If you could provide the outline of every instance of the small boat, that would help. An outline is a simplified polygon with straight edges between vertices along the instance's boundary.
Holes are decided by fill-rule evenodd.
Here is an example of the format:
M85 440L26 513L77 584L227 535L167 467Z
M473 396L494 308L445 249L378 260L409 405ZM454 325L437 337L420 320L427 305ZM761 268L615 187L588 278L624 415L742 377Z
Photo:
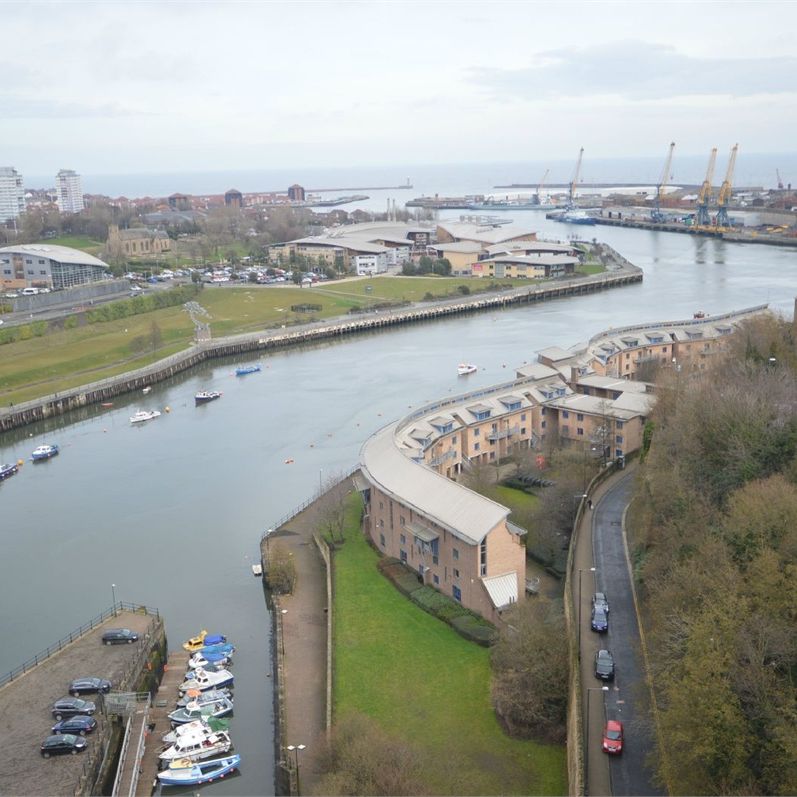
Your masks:
M707 314L703 311L696 311L693 315L694 320L695 319L701 319L705 318Z
M210 402L219 398L223 396L222 392L216 391L200 391L195 394L195 404L197 405Z
M105 408L109 408L113 406L113 402L102 402L101 405L101 407Z
M200 667L204 668L210 665L223 666L229 666L232 662L232 653L210 653L204 654L198 651L191 656L188 663L189 669L195 669Z
M227 697L221 697L215 700L207 702L201 702L198 698L190 702L185 706L177 709L168 715L169 720L174 724L180 725L193 722L198 719L218 718L226 716L233 712L233 700ZM203 695L208 693L199 693Z
M242 376L256 372L261 371L261 366L258 364L254 365L236 368L235 375L238 376Z
M49 459L59 454L59 448L57 444L52 444L50 445L43 445L38 447L32 452L31 459L34 461L41 461Z
M152 388L149 386L142 388L142 393L146 395L147 394L151 391Z
M477 371L479 369L476 365L469 363L460 363L458 366L458 376L466 375Z
M205 655L210 654L222 654L230 657L235 651L235 646L230 643L219 643L206 645L196 651Z
M225 686L232 686L234 681L234 676L229 670L223 669L214 671L204 668L197 668L185 674L185 679L178 689L181 693L193 689L199 689L201 692L209 689L216 689Z
M6 464L0 465L0 480L3 480L17 473L18 469L17 464L12 463L10 464Z
M177 707L182 708L186 707L191 703L195 703L200 707L204 706L223 699L227 699L233 704L232 690L225 688L202 691L195 689L189 689L177 702Z
M205 717L201 716L190 721L184 724L180 724L162 736L162 741L167 744L172 744L192 734L200 734L211 735L218 732L228 730L229 726L229 721L223 719L213 718L208 715Z
M173 786L194 785L209 783L218 778L222 778L238 769L240 762L240 755L235 754L228 757L204 761L194 762L189 759L178 759L171 762L168 768L158 773L157 778L163 786Z
M209 735L202 733L189 734L182 737L172 745L159 754L160 760L169 761L183 758L187 758L193 761L209 758L220 753L222 754L228 752L232 746L228 731L221 731Z
M158 417L161 415L160 411L155 410L151 411L143 411L139 410L134 415L130 417L130 423L134 424L148 421Z
M204 628L200 633L183 644L183 648L190 652L195 652L201 648L207 646L226 643L227 641L226 636L220 634L210 635Z

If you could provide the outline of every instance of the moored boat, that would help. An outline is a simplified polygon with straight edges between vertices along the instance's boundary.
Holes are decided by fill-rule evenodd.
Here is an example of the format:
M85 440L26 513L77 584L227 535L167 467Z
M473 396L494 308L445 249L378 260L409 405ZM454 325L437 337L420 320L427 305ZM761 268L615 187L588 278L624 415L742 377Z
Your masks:
M458 366L458 376L466 375L477 371L479 369L476 365L469 363L460 363Z
M143 411L139 410L134 415L130 417L130 423L133 424L148 421L158 417L161 415L160 411L155 410L149 411Z
M182 708L193 702L197 703L200 707L225 698L233 704L232 690L225 688L219 689L211 689L203 692L197 689L189 689L177 702L177 707Z
M222 654L230 656L235 652L235 648L233 644L225 642L221 643L209 644L199 648L197 652L204 654Z
M261 366L258 364L254 365L236 368L235 372L236 376L242 376L256 372L258 372L261 370Z
M223 644L227 642L226 636L219 634L209 635L206 629L202 629L200 633L183 644L183 648L190 652L195 652L201 648L212 645Z
M32 452L31 459L34 461L40 461L48 459L59 454L59 446L56 444L51 444L49 445L43 445L38 447Z
M162 736L162 741L167 744L172 744L192 734L202 734L209 736L215 733L228 730L229 726L229 721L223 719L213 718L208 716L193 719L187 723L178 725Z
M234 708L233 701L229 698L223 696L215 700L207 702L202 702L198 699L191 701L185 706L177 709L169 714L168 717L173 724L180 725L190 723L198 719L209 718L217 718L224 717L232 713Z
M191 656L188 662L189 669L205 668L209 665L214 665L218 667L225 667L231 665L232 661L232 653L210 653L204 654L198 651Z
M181 693L193 689L197 689L203 691L210 689L216 689L225 686L232 686L235 678L229 670L224 669L213 671L203 668L198 668L187 673L185 679L178 688Z
M159 758L163 761L169 761L184 758L194 761L209 758L215 755L228 752L232 745L228 731L221 731L209 735L202 733L187 734L159 754Z
M0 480L3 480L17 473L18 467L15 463L6 464L0 465Z
M240 764L240 755L235 754L224 758L195 762L190 760L178 759L171 762L168 768L158 773L157 777L161 785L168 786L196 785L211 782L216 779L221 779L237 770Z
M221 391L200 391L195 394L195 402L197 405L207 403L211 401L215 400L219 398L223 395Z

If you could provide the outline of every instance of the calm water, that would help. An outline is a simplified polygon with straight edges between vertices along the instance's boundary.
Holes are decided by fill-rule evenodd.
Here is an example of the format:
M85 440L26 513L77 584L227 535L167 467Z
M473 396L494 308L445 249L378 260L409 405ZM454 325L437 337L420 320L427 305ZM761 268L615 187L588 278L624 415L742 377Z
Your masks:
M250 571L262 532L317 490L319 483L355 464L361 444L376 429L424 401L510 378L516 365L535 360L535 351L550 345L569 346L607 327L645 321L689 318L698 308L714 314L766 302L790 317L797 288L797 256L791 251L668 234L608 228L568 228L529 211L525 216L545 235L587 234L607 241L646 272L644 283L604 293L405 328L261 357L263 371L243 378L233 376L234 362L217 361L142 394L119 399L111 410L93 409L0 437L0 461L27 459L35 445L57 441L63 453L51 462L25 465L18 475L0 484L0 638L0 672L10 669L110 605L112 582L118 598L161 608L172 646L203 628L227 634L239 647L235 665L238 701L231 734L244 759L242 776L211 788L220 794L253 794L271 788L273 726L268 621L262 590ZM127 418L137 409L168 407L172 410L146 425L131 427ZM192 395L201 388L223 390L222 400L196 408ZM456 377L456 363L465 360L479 364L480 371L467 378Z

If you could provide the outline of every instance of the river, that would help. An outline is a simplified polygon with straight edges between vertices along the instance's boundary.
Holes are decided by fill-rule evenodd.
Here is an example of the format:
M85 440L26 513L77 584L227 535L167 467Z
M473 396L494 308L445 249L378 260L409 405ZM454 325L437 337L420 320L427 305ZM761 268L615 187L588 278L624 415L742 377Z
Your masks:
M262 372L236 379L233 361L214 361L152 389L151 394L122 397L108 411L98 407L0 436L0 461L28 459L33 448L48 441L60 443L61 455L48 463L26 464L16 476L0 484L0 636L0 673L9 670L112 604L112 583L117 598L160 608L173 647L202 628L227 634L236 645L237 704L231 731L243 761L240 777L212 786L213 794L272 793L273 733L269 623L260 582L252 577L250 564L257 559L260 534L330 479L355 465L362 442L375 430L425 401L511 378L515 366L535 360L535 351L551 345L569 346L611 326L691 317L697 309L716 314L765 302L790 317L797 288L797 255L787 250L664 233L558 224L530 210L514 214L547 236L563 238L572 233L605 241L645 271L644 282L607 292L416 325L261 356ZM127 418L137 409L171 409L150 423L131 427ZM223 399L195 408L192 395L201 388L224 391ZM456 364L467 359L481 368L470 377L457 377Z

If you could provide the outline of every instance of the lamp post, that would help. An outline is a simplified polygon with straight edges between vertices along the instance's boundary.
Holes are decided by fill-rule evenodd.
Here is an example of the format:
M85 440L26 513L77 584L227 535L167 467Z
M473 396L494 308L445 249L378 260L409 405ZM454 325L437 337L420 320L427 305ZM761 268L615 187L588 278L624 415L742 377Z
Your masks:
M285 651L284 640L285 634L284 623L281 622L281 629L280 627L281 632L280 636L281 642L281 651L283 656L285 655ZM281 614L283 617L287 614L288 610L283 608L281 610Z
M609 691L609 687L605 685L600 687L587 687L586 713L585 732L584 751L585 771L584 794L588 796L589 792L588 772L589 764L589 725L590 703L590 693L593 691L601 691L605 693Z
M578 638L579 658L581 658L581 650L580 645L581 633L582 611L582 573L585 569L579 568L578 571L579 575L578 584L578 632L577 636ZM596 570L596 567L592 567L588 570L594 574Z
M302 744L297 745L287 745L286 750L294 752L296 773L296 779L297 795L301 794L300 784L299 763L299 759L298 757L299 751L306 749L306 745Z
M111 585L112 591L112 597L113 613L115 617L117 615L116 606L115 591L115 587L116 585L112 583Z

